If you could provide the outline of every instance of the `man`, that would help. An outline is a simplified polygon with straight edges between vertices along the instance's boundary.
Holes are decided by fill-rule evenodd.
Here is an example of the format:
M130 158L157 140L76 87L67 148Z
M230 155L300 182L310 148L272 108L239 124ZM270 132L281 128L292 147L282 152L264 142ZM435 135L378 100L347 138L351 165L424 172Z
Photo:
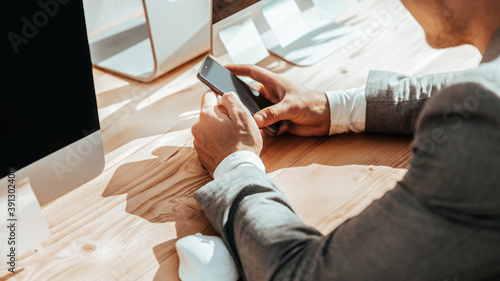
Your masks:
M210 92L203 96L199 122L193 126L194 146L202 163L216 179L195 192L195 198L230 250L244 279L253 280L500 280L500 57L500 0L402 0L404 4L425 30L428 43L437 49L471 43L483 53L483 63L475 70L416 78L384 72L371 72L365 88L324 94L309 91L275 74L253 66L230 66L231 70L240 75L247 75L262 83L259 91L277 105L255 114L255 122L234 94L224 94L218 107L216 95ZM280 129L300 136L323 135L350 130L407 134L414 134L413 152L408 173L396 187L374 202L359 215L347 221L326 236L307 226L297 217L284 195L266 174L258 156L263 145L259 129L278 120L290 120L290 125Z

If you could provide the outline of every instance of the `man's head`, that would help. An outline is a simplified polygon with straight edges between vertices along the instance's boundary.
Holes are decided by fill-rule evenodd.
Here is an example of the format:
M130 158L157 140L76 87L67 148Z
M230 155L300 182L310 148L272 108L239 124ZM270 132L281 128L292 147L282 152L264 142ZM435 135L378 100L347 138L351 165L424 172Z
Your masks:
M430 46L437 48L453 47L465 44L471 44L475 46L482 52L484 52L493 34L500 26L500 0L402 0L402 2L420 24L425 31L427 40Z

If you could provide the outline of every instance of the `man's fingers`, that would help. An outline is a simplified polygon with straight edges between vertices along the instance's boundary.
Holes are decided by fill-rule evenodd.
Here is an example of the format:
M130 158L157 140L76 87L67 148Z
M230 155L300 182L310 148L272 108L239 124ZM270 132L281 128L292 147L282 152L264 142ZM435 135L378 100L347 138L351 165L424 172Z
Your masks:
M218 108L222 114L226 115L230 114L229 113L225 107L221 106L218 107Z
M256 91L261 95L272 102L275 103L279 102L279 97L276 96L269 92L267 88L262 84L258 83L253 83L248 85Z
M198 135L198 128L199 124L198 122L194 124L191 128L191 133L195 139L196 139L196 138ZM194 145L194 142L193 143Z
M201 107L202 109L206 108L208 109L212 108L217 105L217 94L211 91L207 91L202 97L201 102Z
M248 76L256 81L264 84L269 83L275 83L281 79L280 76L266 69L254 65L246 64L244 65L226 65L227 70L228 69L236 75L244 76Z
M290 85L290 81L287 80L281 76L263 68L253 65L227 65L226 67L230 70L237 75L249 76L256 81L262 84L260 87L259 92L267 99L274 103L277 103L283 99L286 93L288 85Z
M281 124L281 125L277 134L275 135L280 135L287 131L288 131L288 130L290 126L290 122L286 120L284 120Z
M248 112L246 113L250 114L238 97L237 94L236 94L232 92L228 92L230 93L225 93L221 98L221 103L222 107L224 107L230 117L231 115L236 116L240 114L238 113L244 112Z
M227 113L223 107L219 105L218 99L219 95L215 94L214 92L208 91L203 96L201 101L201 105L200 120L209 120L210 115L211 116L215 116L221 119L227 115Z
M250 83L252 84L248 84L250 88L251 87L254 90L260 93L264 92L265 91L265 87L260 83Z
M281 124L279 129L278 132L279 133L274 134L265 129L262 129L263 134L264 134L269 137L271 137L275 136L280 135L288 131L290 124L288 121L284 120Z
M216 113L220 113L219 112L223 114L223 115L227 115L228 113L226 109L222 106L221 105L221 100L222 96L221 95L217 95L217 106L218 104L217 108Z
M288 112L289 110L284 103L279 103L272 106L267 107L261 110L254 115L254 118L257 124L261 128L266 127L277 122L282 120L286 120L291 119Z

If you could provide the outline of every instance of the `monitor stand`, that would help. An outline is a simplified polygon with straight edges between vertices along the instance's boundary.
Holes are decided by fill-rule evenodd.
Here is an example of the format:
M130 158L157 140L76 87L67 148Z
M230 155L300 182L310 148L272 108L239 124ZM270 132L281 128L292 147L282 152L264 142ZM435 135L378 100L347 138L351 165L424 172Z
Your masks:
M351 26L333 22L317 27L283 48L277 40L273 39L272 29L262 35L268 49L272 53L293 64L300 66L307 66L312 65L322 60L331 54L339 50L358 38L358 34L357 29Z
M85 9L88 25L95 24L89 30L89 41L93 66L142 82L149 82L199 55L208 51L210 43L209 19L209 2L201 0L165 1L147 0L109 0L104 1L87 1ZM129 4L129 10L115 14L115 7L119 7L123 4ZM93 7L91 3L102 5Z

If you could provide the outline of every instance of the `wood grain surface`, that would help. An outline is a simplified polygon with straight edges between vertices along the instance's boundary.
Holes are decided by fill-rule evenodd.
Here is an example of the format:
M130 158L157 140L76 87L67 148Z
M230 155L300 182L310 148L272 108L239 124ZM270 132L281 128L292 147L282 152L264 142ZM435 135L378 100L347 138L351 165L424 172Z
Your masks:
M190 128L198 119L201 95L208 89L195 77L202 57L198 57L149 84L143 84L94 69L94 76L106 157L105 169L102 175L42 208L51 232L51 238L38 248L20 257L17 274L7 274L7 266L0 267L0 280L178 280L178 259L174 244L177 239L194 233L216 234L192 197L193 193L211 179L197 159L192 143ZM385 135L349 133L330 137L304 138L286 135L268 139L261 155L269 174L283 190L302 219L326 234L347 219L355 215L393 186L404 175L410 154L411 138ZM397 0L367 0L362 2L350 1L350 9L340 16L339 20L357 27L363 34L358 40L318 64L308 67L296 67L271 56L259 64L311 88L322 90L344 89L362 86L366 81L369 71L373 69L420 75L475 67L480 62L480 54L470 46L446 50L434 50L427 46L423 32L415 21Z

